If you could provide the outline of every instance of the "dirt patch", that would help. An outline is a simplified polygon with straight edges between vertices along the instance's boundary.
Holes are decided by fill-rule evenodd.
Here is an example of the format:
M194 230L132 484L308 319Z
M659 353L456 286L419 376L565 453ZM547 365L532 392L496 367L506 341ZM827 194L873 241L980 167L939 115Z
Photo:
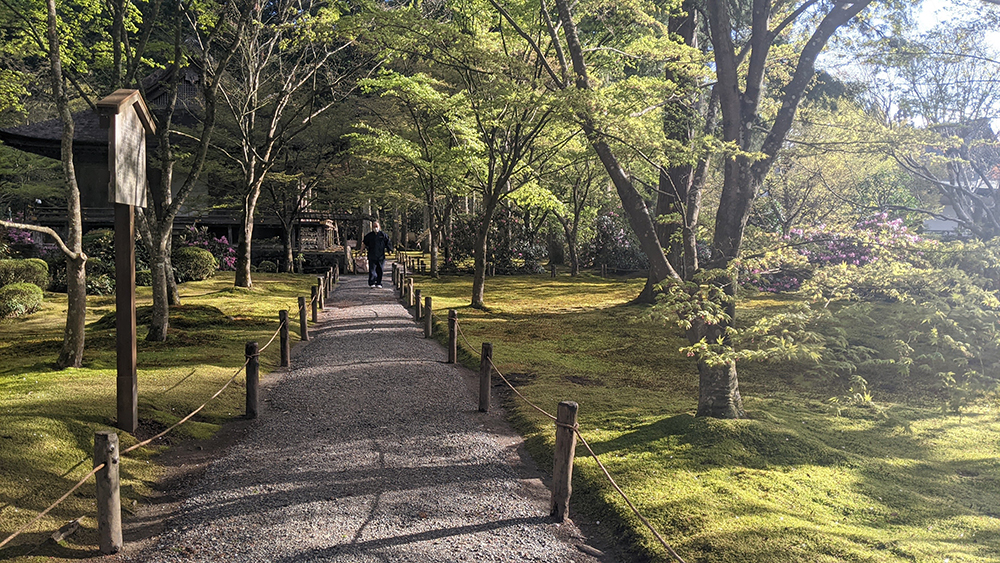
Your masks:
M596 386L603 387L604 383L596 379L586 377L578 376L566 376L565 379L570 382L578 385L585 386Z

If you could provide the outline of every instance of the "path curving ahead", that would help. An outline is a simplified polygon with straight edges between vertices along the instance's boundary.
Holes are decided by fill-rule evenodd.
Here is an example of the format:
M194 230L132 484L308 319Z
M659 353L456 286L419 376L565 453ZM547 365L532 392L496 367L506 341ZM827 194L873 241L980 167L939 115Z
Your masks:
M447 352L437 343L423 338L423 330L395 297L392 288L368 289L364 276L343 276L309 342L299 343L293 351L291 370L272 374L259 419L249 424L245 436L218 457L193 486L162 534L140 552L124 551L121 559L132 562L443 562L462 561L517 562L531 561L593 563L611 559L594 557L573 523L555 524L548 516L548 494L517 452L520 441L498 415L478 413L474 389L476 374L444 362Z

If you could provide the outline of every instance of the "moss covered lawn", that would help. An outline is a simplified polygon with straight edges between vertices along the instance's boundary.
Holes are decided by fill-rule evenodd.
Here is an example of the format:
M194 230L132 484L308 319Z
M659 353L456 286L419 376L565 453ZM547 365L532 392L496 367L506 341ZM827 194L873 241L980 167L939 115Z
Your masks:
M486 283L488 312L469 309L470 277L416 278L416 287L434 298L440 338L445 338L445 308L459 309L463 362L476 369L481 341L493 342L495 362L525 396L553 414L560 400L578 401L581 431L626 492L688 563L887 562L983 562L1000 560L1000 460L997 456L1000 422L995 405L981 403L959 415L948 413L933 401L904 387L897 393L875 392L874 405L834 409L828 399L846 393L841 378L804 375L804 365L741 365L741 388L750 419L733 421L696 418L697 366L676 351L686 343L673 331L643 320L644 308L625 304L641 290L643 280L608 280L590 276L492 277ZM616 534L632 547L635 560L669 561L667 554L634 517L581 446L578 450L571 508L614 527ZM554 434L551 422L510 394L508 407L541 467L550 469ZM762 295L742 301L743 314L782 306L787 300ZM871 327L858 326L852 338L864 339ZM867 373L873 388L879 388L879 373Z

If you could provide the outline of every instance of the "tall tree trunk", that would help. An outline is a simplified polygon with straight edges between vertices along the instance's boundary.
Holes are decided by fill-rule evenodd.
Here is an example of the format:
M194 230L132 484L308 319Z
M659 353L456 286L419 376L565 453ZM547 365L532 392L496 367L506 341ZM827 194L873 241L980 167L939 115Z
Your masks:
M738 384L738 376L735 362L729 362L724 365L710 365L703 361L698 362L699 377L699 396L696 416L706 416L716 418L745 418L746 414L744 410ZM693 344L704 339L709 342L714 342L725 334L726 326L721 324L707 325L702 322L696 322L687 332L688 341Z
M486 268L486 261L489 229L498 203L495 198L484 198L484 213L475 237L474 258L474 274L471 307L478 309L485 309L484 299Z
M563 229L567 245L569 256L571 271L571 276L578 276L580 272L580 267L577 243L578 231L577 220L578 222L578 216L572 220L568 217L564 217L557 214L556 217Z
M63 342L56 364L59 369L81 366L85 341L86 301L86 282L85 267L87 258L82 249L82 222L80 193L75 174L73 155L74 124L63 82L57 14L55 0L47 0L47 34L53 95L55 97L62 126L61 143L61 161L67 188L68 231L66 245L72 254L67 254L67 315Z
M237 257L235 281L235 287L252 288L251 271L252 241L254 226L254 217L257 203L261 190L262 177L255 177L254 163L250 163L250 172L247 177L248 192L244 199L244 204L241 210L241 222L242 228L239 234L237 248Z
M283 266L283 271L286 273L294 273L293 240L293 227L288 227L283 225L283 230L282 237L284 261Z
M650 267L647 284L637 300L644 302L653 302L652 285L668 278L680 278L668 261L656 232L655 226L645 202L619 163L613 152L603 139L601 132L597 130L591 114L580 114L581 125L588 139L608 173L621 201L630 224L640 244L641 249L648 259ZM576 87L583 90L590 90L591 86L584 57L584 52L572 16L568 0L556 0L557 8L564 27L564 32L573 70L576 75Z
M687 269L685 253L694 250L686 247L683 231L696 229L696 225L688 224L687 204L693 188L694 166L690 164L682 164L660 171L656 212L657 217L672 215L676 218L669 222L658 222L657 233L661 242L668 248L667 257L673 267L683 279L689 279L695 273ZM697 82L680 70L669 64L665 72L666 79L677 84L682 95L664 104L663 128L666 138L685 146L691 146L697 127L698 116L697 105L699 91ZM670 17L669 30L681 38L690 47L697 48L697 11L691 0L684 2L685 16Z
M152 247L151 262L152 287L153 301L151 319L148 329L146 341L161 342L166 340L169 321L169 294L168 279L173 278L173 271L168 269L169 251L166 238L160 233L154 236L154 243Z
M445 265L451 265L453 261L453 222L454 210L456 198L453 196L449 198L449 202L445 208L443 231L443 252Z
M429 246L430 258L430 275L434 278L439 278L439 264L438 260L439 248L439 225L437 220L436 205L436 195L435 190L432 186L427 193L427 209Z

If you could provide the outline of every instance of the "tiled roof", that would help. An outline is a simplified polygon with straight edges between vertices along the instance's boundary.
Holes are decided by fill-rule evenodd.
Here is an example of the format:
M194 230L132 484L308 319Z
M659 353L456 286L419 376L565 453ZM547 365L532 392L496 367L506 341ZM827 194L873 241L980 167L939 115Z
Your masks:
M56 159L60 159L60 147L62 131L62 125L59 118L0 130L0 139L9 146L28 152ZM80 157L107 158L108 130L100 128L98 115L94 111L88 110L74 114L74 155Z

